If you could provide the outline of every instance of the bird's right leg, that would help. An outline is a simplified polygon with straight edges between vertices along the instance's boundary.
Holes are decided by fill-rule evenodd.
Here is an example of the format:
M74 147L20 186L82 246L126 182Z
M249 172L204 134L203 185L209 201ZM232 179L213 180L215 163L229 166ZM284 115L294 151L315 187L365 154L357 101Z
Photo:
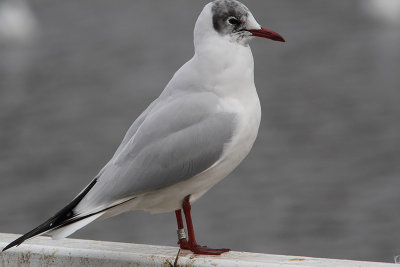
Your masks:
M187 230L188 228L188 236L189 236L186 242L189 248L194 254L207 255L219 255L226 252L230 251L230 249L223 248L221 249L217 249L209 248L206 246L202 246L197 244L194 232L193 222L192 221L191 214L190 195L189 195L184 198L182 205L183 210L185 215ZM182 225L183 227L183 223L182 221Z

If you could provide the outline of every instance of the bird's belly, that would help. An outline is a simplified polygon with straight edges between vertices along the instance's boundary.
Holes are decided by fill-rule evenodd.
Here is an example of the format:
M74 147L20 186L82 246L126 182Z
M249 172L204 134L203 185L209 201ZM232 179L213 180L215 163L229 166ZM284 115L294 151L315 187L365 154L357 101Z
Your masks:
M231 141L225 145L224 151L219 160L208 169L189 179L165 188L138 196L132 204L131 209L147 210L153 213L169 212L181 208L181 202L186 195L191 195L190 201L192 202L196 200L235 169L239 164L247 155L252 147L257 135L260 121L261 113L259 102L257 97L250 107L245 109L238 115L236 131Z

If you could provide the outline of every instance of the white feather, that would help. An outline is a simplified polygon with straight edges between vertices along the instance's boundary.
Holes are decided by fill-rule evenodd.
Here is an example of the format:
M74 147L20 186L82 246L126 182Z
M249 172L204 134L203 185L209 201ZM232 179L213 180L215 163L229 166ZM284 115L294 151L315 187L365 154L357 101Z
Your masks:
M48 232L46 234L50 235L53 239L61 239L66 237L70 235L81 228L92 222L97 219L105 213L103 212L102 212L81 220L77 222L71 224Z

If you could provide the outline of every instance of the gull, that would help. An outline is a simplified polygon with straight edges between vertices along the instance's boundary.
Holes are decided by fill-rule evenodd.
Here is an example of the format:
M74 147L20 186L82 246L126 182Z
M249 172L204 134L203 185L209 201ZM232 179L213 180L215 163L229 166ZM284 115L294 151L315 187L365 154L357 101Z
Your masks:
M2 251L18 245L28 239L45 233L55 239L64 238L93 221L108 218L130 210L143 210L155 213L175 211L178 227L178 243L181 249L191 250L194 254L220 255L230 249L214 249L199 245L196 241L191 215L191 204L235 169L248 154L256 138L261 118L261 108L254 82L254 62L249 43L255 36L282 42L286 41L279 34L260 26L246 6L235 0L216 0L206 5L196 21L194 32L195 55L178 70L162 92L132 124L110 161L103 167L95 178L66 206L45 222L9 244ZM186 236L181 209L185 216L188 236Z

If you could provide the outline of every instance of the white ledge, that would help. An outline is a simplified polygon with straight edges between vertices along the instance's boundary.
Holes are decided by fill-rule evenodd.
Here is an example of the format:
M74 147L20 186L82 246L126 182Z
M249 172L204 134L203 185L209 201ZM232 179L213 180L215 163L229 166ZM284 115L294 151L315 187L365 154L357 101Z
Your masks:
M0 254L0 267L17 266L88 266L95 267L110 266L114 267L131 266L173 266L179 249L175 247L156 246L136 244L73 239L53 240L47 237L37 237L24 243L18 247L12 248ZM210 256L194 255L188 251L182 250L179 254L177 266L255 266L288 267L300 266L305 267L383 267L393 266L396 264L388 263L367 262L344 260L328 259L294 256L274 255L232 251L219 256ZM6 234L0 233L0 250L20 235Z

